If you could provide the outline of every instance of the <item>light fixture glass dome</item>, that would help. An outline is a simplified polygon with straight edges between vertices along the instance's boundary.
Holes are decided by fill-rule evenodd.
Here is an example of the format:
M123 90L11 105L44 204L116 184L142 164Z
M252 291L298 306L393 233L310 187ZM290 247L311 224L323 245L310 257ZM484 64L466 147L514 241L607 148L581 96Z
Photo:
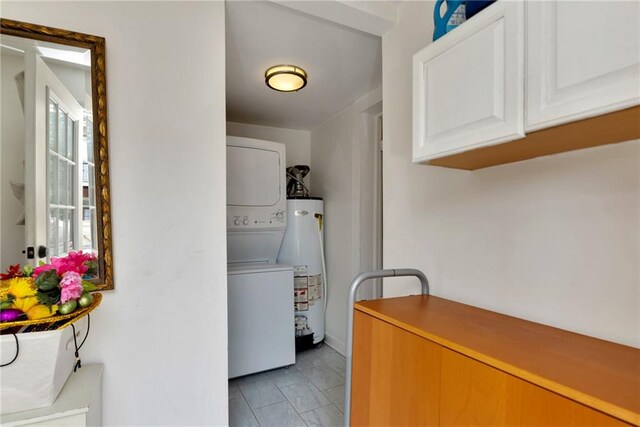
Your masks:
M271 88L277 91L286 92L298 91L307 85L307 75L306 71L299 67L292 65L279 65L269 68L265 73L265 83Z

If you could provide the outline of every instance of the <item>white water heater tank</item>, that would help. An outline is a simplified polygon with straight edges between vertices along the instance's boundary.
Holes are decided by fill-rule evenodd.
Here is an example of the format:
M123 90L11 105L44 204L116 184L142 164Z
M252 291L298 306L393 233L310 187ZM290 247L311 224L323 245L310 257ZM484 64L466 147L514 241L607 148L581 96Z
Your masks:
M294 300L296 319L296 332L297 336L314 333L313 343L316 344L324 340L325 322L325 301L326 297L322 273L322 242L323 234L321 224L323 213L323 202L321 198L288 198L287 203L287 224L282 245L278 257L278 263L294 266Z

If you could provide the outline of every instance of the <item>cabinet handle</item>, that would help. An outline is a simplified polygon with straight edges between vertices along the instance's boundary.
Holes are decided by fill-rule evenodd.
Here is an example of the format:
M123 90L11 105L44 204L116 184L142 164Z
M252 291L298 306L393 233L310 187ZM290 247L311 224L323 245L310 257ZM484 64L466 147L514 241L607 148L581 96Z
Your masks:
M424 296L429 294L429 283L427 277L420 270L414 269L387 269L383 270L375 270L363 272L356 276L351 283L348 294L347 338L346 349L346 365L344 419L344 426L349 427L350 423L351 391L352 367L353 337L354 305L356 301L356 294L359 287L366 281L372 279L392 277L402 277L413 276L419 278L421 285L421 292Z

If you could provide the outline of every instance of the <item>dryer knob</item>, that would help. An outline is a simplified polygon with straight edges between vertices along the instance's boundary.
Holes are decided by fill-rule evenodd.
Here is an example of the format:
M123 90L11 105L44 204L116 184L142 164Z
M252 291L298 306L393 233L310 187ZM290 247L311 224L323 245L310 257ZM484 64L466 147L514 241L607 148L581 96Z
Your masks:
M243 222L244 225L248 225L249 223L248 219L244 219Z
M239 219L235 219L234 221L234 225L238 226L239 224L240 226L240 221Z

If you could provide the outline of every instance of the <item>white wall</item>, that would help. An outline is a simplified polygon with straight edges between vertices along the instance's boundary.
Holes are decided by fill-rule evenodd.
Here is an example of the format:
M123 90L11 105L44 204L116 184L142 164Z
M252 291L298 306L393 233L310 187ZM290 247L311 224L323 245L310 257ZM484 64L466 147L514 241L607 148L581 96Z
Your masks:
M17 221L24 213L24 205L14 196L10 182L25 184L24 161L25 157L24 146L24 115L15 79L16 75L24 70L24 56L3 53L0 58L0 91L2 95L0 132L0 267L2 271L9 265L23 262L24 258L22 251L25 247L25 225L17 225Z
M106 38L110 145L111 192L116 290L106 292L101 306L92 317L92 332L82 352L83 363L104 362L103 415L104 425L223 425L227 423L227 368L225 150L224 2L2 2L2 17L100 35Z
M471 172L411 164L411 56L431 41L433 2L404 2L399 5L398 26L383 36L384 139L384 267L412 267L422 269L430 279L432 293L438 296L629 345L640 347L640 281L638 263L640 256L640 142L632 142L562 154ZM385 280L385 297L419 291L417 284L410 279Z
M370 242L372 238L372 223L367 230L361 230L361 211L372 210L372 206L361 206L361 195L365 193L370 194L369 186L361 183L361 169L370 171L373 166L373 157L365 158L362 154L369 151L364 147L368 141L365 125L368 112L381 102L381 90L377 89L368 94L338 114L323 123L311 132L311 156L313 165L314 181L313 195L324 198L325 231L324 235L328 290L329 297L327 306L325 335L327 343L340 352L344 352L346 331L346 317L347 291L350 283L357 273L370 267L362 255L362 242ZM366 187L368 192L361 192L361 187Z
M310 151L311 137L311 132L304 130L297 130L233 122L227 122L227 134L233 136L260 139L283 143L286 145L286 162L287 166L302 165L307 165L311 167L311 155ZM313 174L313 167L305 179L305 184L311 191L311 178Z

